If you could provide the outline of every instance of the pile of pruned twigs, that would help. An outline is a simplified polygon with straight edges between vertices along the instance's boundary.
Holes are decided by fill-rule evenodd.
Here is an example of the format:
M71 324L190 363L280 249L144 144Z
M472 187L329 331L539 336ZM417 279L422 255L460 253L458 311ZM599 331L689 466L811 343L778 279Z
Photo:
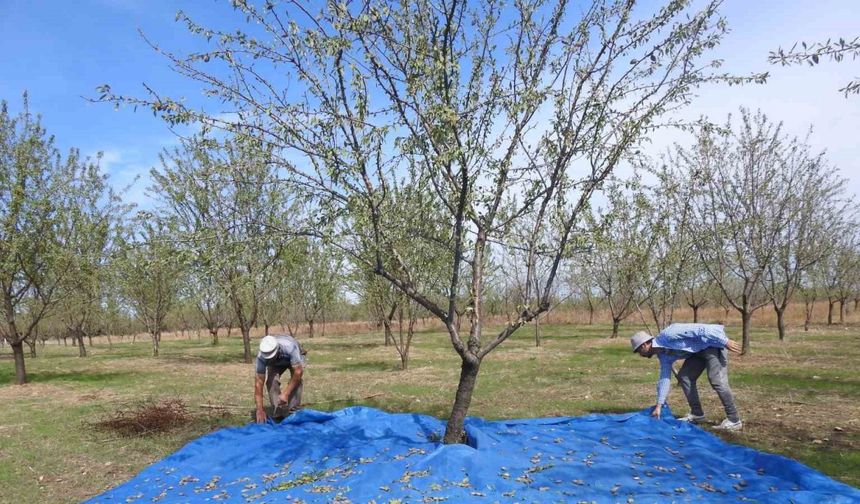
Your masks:
M168 399L159 401L147 400L139 402L131 409L118 411L108 415L105 419L92 423L93 427L97 430L116 433L122 436L140 436L168 431L186 424L190 421L191 417L184 402L179 399Z

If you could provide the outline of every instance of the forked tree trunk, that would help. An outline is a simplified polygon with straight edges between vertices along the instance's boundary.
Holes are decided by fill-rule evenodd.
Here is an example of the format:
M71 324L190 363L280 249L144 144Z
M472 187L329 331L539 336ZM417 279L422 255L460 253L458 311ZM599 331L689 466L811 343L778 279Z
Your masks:
M446 425L446 429L443 440L445 444L461 443L465 441L464 421L471 402L472 394L476 384L480 364L480 360L470 361L463 359L461 366L461 372L459 381L451 414Z
M212 345L216 347L219 343L218 333L218 329L217 327L213 329L209 329L209 332L212 338Z
M79 350L79 357L87 357L87 351L84 342L84 338L83 331L79 329L74 329L73 334L73 338L74 338Z
M779 341L784 341L785 337L785 322L784 317L785 307L780 308L774 308L777 316L777 325L779 337Z
M384 342L384 346L389 346L391 343L392 337L391 324L389 320L385 319L382 322L384 329L384 336L385 340Z
M160 331L157 330L153 333L151 333L152 347L152 356L155 357L159 356Z
M30 339L26 339L23 341L25 341L29 348L31 357L34 358L37 356L36 351L36 346L35 341L31 341Z
M619 330L621 319L613 317L613 329L612 333L611 338L617 338L619 334Z

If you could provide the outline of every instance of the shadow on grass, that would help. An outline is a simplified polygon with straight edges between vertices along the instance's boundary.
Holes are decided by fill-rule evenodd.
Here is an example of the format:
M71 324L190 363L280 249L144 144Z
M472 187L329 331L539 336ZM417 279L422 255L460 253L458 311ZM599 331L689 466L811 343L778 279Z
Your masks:
M167 355L163 355L158 358L161 360L180 363L228 364L244 364L244 356L241 350L238 352L211 353L190 353ZM255 356L248 365L252 367Z
M399 371L400 367L399 363L395 363L391 361L362 361L357 360L341 363L332 363L334 370L339 371Z
M381 338L379 342L366 343L347 341L339 341L328 343L323 343L317 342L312 339L302 339L300 344L311 352L315 351L324 352L330 351L340 353L348 352L351 349L364 349L385 348L384 342Z
M137 371L106 371L102 372L80 371L64 371L60 372L52 371L28 371L27 376L28 383L48 383L61 382L82 383L86 384L124 381L128 381L140 378L145 375ZM14 370L9 369L0 371L0 385L10 384L14 383Z
M737 383L748 385L756 385L771 388L775 388L781 391L788 389L796 391L809 390L828 390L854 396L860 396L860 380L841 377L837 378L824 375L814 378L809 373L778 373L770 372L766 374L757 374L739 372L731 375L730 379Z

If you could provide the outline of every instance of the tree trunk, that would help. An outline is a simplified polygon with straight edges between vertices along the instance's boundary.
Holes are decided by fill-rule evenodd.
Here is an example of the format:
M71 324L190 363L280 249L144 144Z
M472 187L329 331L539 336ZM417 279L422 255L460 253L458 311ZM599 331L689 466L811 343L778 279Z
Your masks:
M827 324L828 326L833 325L833 309L836 301L832 301L828 300L829 305L828 308L828 317Z
M839 301L839 320L840 324L844 324L844 318L846 306L845 300L844 299Z
M265 322L264 325L264 336L268 336L269 334L270 326L268 322Z
M613 331L611 337L612 338L617 338L619 333L619 328L621 320L619 319L613 318Z
M814 306L814 301L807 300L805 303L805 312L804 331L807 332L809 331L810 323L811 323L812 313Z
M308 320L309 332L308 338L313 338L314 334L314 320L312 319L310 320Z
M16 383L20 385L27 383L23 346L23 341L19 341L16 343L11 343L11 346L13 353L15 365Z
M151 333L152 345L152 357L159 357L159 347L160 335L160 331L156 331L155 333Z
M693 323L698 323L698 316L699 308L701 308L697 305L691 305L693 310Z
M241 330L243 342L244 352L244 363L251 363L250 336L250 326L248 327L242 327Z
M31 341L30 339L25 339L24 341L26 342L29 348L31 357L34 358L37 356L36 351L36 345L35 341Z
M534 322L535 330L535 346L540 348L541 344L541 338L540 325L539 318L535 318Z
M212 338L212 345L216 347L219 343L218 333L218 329L217 327L213 329L209 329L209 332Z
M90 349L93 345L92 335L88 333L87 336Z
M750 333L752 313L750 312L748 308L745 308L740 311L742 320L742 348L741 355L746 355L749 351Z
M384 334L385 340L384 345L388 347L391 343L392 337L391 325L389 320L383 319L382 323L384 327Z
M87 351L84 342L84 336L83 331L79 329L75 329L73 333L73 337L78 347L79 351L79 357L87 357Z
M855 313L858 309L858 306L860 306L860 298L855 298L854 301L854 306L853 310Z
M593 325L594 312L594 308L593 306L589 306L589 318L588 325Z
M774 308L777 316L777 325L779 337L779 341L784 341L785 337L785 322L784 317L785 308Z
M471 362L463 358L461 369L461 373L451 414L446 425L446 429L443 440L444 444L449 444L460 443L465 441L464 421L470 405L480 365L480 361Z

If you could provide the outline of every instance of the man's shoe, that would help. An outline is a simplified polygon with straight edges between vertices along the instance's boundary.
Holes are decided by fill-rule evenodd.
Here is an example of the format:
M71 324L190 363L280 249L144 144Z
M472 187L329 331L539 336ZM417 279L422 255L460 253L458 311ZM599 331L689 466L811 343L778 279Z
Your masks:
M731 431L736 431L742 428L743 424L741 420L734 422L726 418L719 424L712 427L716 430Z
M681 422L686 422L690 423L697 424L705 420L705 415L696 415L689 413L684 416L676 419Z

